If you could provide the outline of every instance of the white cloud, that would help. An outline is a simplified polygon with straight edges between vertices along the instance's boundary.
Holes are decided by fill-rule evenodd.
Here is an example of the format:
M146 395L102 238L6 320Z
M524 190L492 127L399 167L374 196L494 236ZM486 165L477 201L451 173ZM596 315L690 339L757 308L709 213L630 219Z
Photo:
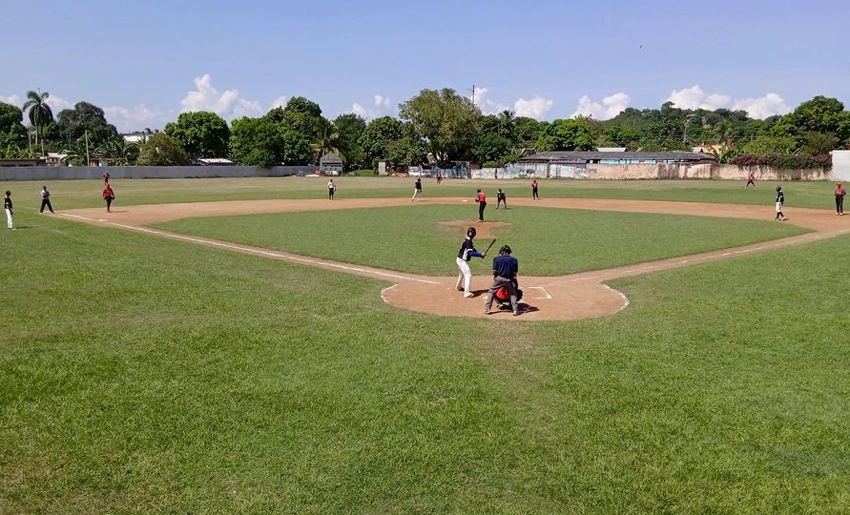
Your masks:
M188 92L181 102L181 112L209 111L230 119L243 116L257 116L262 114L262 109L259 102L242 98L237 89L230 89L220 93L212 83L212 79L209 73L194 79L196 90Z
M601 103L592 101L590 97L586 95L580 98L576 111L570 117L583 116L588 116L598 120L606 120L615 117L629 106L631 99L625 92L620 92L602 99Z
M288 101L286 96L280 96L276 98L275 98L272 103L270 109L274 109L278 107L285 107Z
M375 94L373 98L374 99L374 103L377 107L378 106L386 108L389 108L390 104L390 99L379 94Z
M15 94L7 96L0 95L0 101L5 103L20 107L22 104L21 100L19 96Z
M490 100L488 97L489 90L484 87L474 87L473 92L473 98L476 106L478 106L482 113L486 115L496 114L511 109L508 105L503 104Z
M158 128L162 127L167 123L175 119L173 112L164 112L158 109L154 109L148 108L145 104L141 104L132 108L118 107L108 107L103 109L108 122L114 125L122 132L127 132L144 128Z
M383 116L394 115L390 99L380 94L375 94L373 97L373 107L367 107L360 103L356 102L352 104L351 111L364 119L369 120Z
M757 98L735 99L728 95L722 94L706 94L699 85L679 90L674 90L667 99L677 107L683 109L699 109L714 110L722 108L746 111L750 117L760 119L775 115L785 114L791 111L784 99L776 93L769 93L762 97Z
M551 110L555 101L536 95L528 100L521 98L514 103L514 111L516 116L521 117L528 117L540 120Z
M46 102L50 107L55 117L62 110L67 109L72 107L72 103L58 96L51 95L47 98Z
M751 118L762 119L776 115L783 115L788 113L792 110L780 95L773 93L769 93L763 97L751 99L743 99L735 101L733 105L733 109L746 111Z

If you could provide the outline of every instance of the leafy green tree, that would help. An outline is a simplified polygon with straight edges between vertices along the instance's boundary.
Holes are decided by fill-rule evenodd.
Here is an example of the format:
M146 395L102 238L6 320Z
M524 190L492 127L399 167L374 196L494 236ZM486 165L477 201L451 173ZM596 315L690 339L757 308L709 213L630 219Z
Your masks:
M389 149L388 159L392 168L395 169L403 165L420 165L427 162L427 150L425 142L415 134L412 128L408 127L404 136L400 139L392 143Z
M814 156L827 154L838 147L839 141L837 135L815 132L811 132L804 135L803 140L803 144L799 151L800 153Z
M371 120L367 125L358 141L359 145L363 150L365 164L373 169L377 169L379 160L390 159L390 150L394 144L400 140L405 134L405 124L396 118L385 116Z
M339 144L343 152L347 157L345 164L347 170L357 169L363 167L365 163L365 152L359 144L359 140L365 130L367 125L365 120L357 114L351 113L347 113L339 116L332 122L339 135Z
M189 158L219 158L229 156L230 129L226 121L218 115L212 112L202 111L181 113L178 117L177 121L166 124L164 132L179 141L183 146Z
M402 120L409 121L417 134L424 138L429 150L437 161L443 163L453 160L471 157L471 151L477 137L481 130L482 118L480 111L468 98L458 95L453 89L445 88L440 91L423 89L418 95L399 106L399 115Z
M281 162L285 165L307 165L313 163L313 145L306 136L294 130L284 130L282 136L283 150L281 158Z
M498 162L509 152L511 144L510 140L496 133L491 132L481 133L477 139L473 152L473 156L478 163L493 162Z
M135 164L139 155L139 145L135 143L125 141L120 135L119 137L109 140L97 149L98 155L104 158L108 165L117 166L126 166Z
M318 104L303 97L293 97L288 101L286 106L280 111L279 115L277 111L273 110L266 115L275 118L280 117L279 123L282 123L287 129L291 129L299 132L303 134L309 139L315 139L319 137L319 133L323 130L322 115L322 111Z
M346 156L342 147L342 141L339 133L335 126L329 121L322 117L319 123L318 133L314 139L312 147L316 163L324 155L331 152L335 154L345 162Z
M797 136L809 133L820 133L834 135L837 139L842 141L850 137L850 133L844 131L850 128L842 124L846 116L843 103L836 99L822 96L817 96L810 100L803 103L787 116L789 124L795 128Z
M757 137L752 141L748 142L741 146L740 150L740 154L755 155L780 154L788 154L792 152L796 149L797 145L796 139L792 136L787 135L783 136L777 136L764 134Z
M19 150L25 148L27 144L27 131L23 124L23 114L20 108L13 105L0 102L0 157L13 158L19 154Z
M546 122L542 123L530 117L517 117L513 119L514 125L514 137L512 141L513 146L521 148L530 148L535 145L542 131L546 126Z
M115 126L107 122L104 111L100 108L87 102L77 102L72 109L66 109L59 112L56 122L51 126L50 135L66 143L87 137L91 148L101 145L112 139L119 137Z
M568 120L560 119L556 119L547 128L545 132L539 136L536 148L539 152L548 151L585 151L594 149L594 140L591 128L586 120L578 120L572 119Z
M604 129L597 146L600 147L625 147L633 151L638 146L640 138L637 130L633 128L620 125L613 125Z
M6 133L15 126L22 125L23 117L23 113L21 109L16 106L2 102L0 102L0 133Z
M254 166L262 168L271 168L280 164L283 160L284 149L283 128L268 118L254 118L244 117L231 121L230 154L237 164L248 166Z
M188 161L185 151L178 140L164 133L157 133L152 135L143 143L139 147L139 156L137 160L137 165L142 166L169 166L186 164Z
M44 127L52 123L54 119L52 110L48 104L49 93L45 92L27 91L27 100L23 106L23 111L27 111L31 123L35 129L36 141L38 145ZM42 155L44 153L42 140Z

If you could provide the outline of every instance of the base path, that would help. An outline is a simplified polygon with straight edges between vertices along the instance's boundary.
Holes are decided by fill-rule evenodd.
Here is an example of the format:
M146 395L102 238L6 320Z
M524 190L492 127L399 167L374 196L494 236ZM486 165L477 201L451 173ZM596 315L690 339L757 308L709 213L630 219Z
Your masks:
M108 214L102 209L84 209L56 213L70 219L135 231L163 237L365 276L395 283L382 291L381 296L388 303L399 308L441 316L486 317L483 313L484 298L490 283L490 276L473 276L474 298L466 298L455 289L456 274L446 277L420 276L359 265L336 262L228 242L178 234L145 227L149 224L182 218L285 212L315 211L400 206L411 206L409 198L310 200L270 200L205 202L118 207ZM512 317L510 311L496 311L490 318L515 321L583 319L613 314L625 308L629 301L623 294L607 286L604 282L619 278L701 263L789 245L810 242L850 232L850 218L839 217L827 210L792 208L787 210L791 218L785 222L807 228L814 232L798 236L688 256L609 269L556 277L521 276L521 286L528 309L519 317ZM771 220L775 214L772 206L598 199L545 199L537 201L512 198L511 206L532 206L554 208L689 215L729 218ZM486 237L489 230L502 224L498 222L478 222L473 218L468 221L456 221L458 227L475 226L480 237ZM459 198L425 198L420 203L433 204L454 204L464 202Z

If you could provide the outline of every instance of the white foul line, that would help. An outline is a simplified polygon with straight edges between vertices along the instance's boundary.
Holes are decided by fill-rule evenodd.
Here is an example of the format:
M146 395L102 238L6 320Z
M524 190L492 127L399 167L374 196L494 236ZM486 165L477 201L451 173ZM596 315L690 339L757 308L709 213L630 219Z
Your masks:
M368 275L390 278L398 280L437 285L441 283L424 279L396 274L373 269L367 270L363 268L314 259L305 258L273 251L262 250L250 247L219 242L202 238L193 237L141 227L110 222L111 225L126 229L184 241L240 251L248 253L308 264L312 266L321 266L340 269L350 272L357 272ZM93 220L89 218L65 213L65 216L86 220Z

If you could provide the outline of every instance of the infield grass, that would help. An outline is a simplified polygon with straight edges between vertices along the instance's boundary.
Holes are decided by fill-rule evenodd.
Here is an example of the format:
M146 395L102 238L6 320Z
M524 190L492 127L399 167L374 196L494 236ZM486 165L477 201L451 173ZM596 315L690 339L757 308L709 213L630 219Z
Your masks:
M489 219L508 224L493 231L500 245L508 243L521 263L521 273L525 275L550 276L607 268L693 254L804 233L805 229L773 222L635 213L600 212L577 210L516 207L508 210L494 211ZM446 226L439 222L469 219L476 206L442 205L415 205L417 206L183 219L154 225L166 230L345 262L426 275L452 275L456 273L455 255L465 235L465 229ZM489 260L474 260L472 267L489 271ZM477 238L478 250L484 251L491 238ZM468 225L474 227L477 221L470 219Z
M0 513L571 513L843 513L850 510L850 321L845 304L850 282L842 256L850 252L849 236L619 280L611 284L630 298L629 308L613 316L581 321L527 323L428 316L391 308L379 300L384 282L45 216L18 209L18 230L0 233Z

